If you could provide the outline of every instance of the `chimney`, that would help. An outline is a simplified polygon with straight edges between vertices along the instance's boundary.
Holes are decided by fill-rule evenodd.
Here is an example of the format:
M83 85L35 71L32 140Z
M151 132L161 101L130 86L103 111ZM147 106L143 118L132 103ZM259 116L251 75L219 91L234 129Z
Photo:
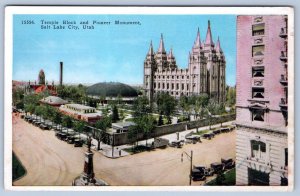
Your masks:
M60 80L59 83L61 87L63 83L63 62L60 62Z

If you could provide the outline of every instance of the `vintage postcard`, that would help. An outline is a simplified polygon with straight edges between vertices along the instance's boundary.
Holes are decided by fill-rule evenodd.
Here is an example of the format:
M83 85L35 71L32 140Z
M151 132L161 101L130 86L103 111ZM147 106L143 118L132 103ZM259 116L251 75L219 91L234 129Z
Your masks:
M294 182L294 9L287 7L111 7L6 6L5 13L5 185L8 190L98 190L103 191L120 190L227 191L292 191Z

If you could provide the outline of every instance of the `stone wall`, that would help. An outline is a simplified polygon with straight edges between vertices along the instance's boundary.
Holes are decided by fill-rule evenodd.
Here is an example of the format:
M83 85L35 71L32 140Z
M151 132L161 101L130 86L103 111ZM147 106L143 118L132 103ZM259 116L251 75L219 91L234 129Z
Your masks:
M209 119L204 119L200 120L187 122L183 122L175 124L167 125L160 126L155 128L150 138L164 136L162 135L170 134L187 130L188 129L193 129L199 127L208 126L209 124ZM104 141L105 143L110 144L114 143L115 146L127 144L132 143L137 139L138 140L144 140L145 138L143 134L138 134L137 138L133 139L130 141L128 138L128 133L114 133L116 134L107 133L106 138ZM210 119L212 125L213 124L217 124L223 122L231 121L235 120L236 116L235 114L231 114L229 115L225 115L218 117L214 117Z

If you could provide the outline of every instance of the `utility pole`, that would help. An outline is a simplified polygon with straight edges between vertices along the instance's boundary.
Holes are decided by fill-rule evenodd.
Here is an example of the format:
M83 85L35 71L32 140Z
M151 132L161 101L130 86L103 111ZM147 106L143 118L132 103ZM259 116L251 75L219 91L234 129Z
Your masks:
M185 154L190 162L190 179L189 184L191 187L192 181L192 167L193 163L192 165L193 159L193 152L191 149L191 155L187 154L184 150L183 153L181 155L181 162L183 162L183 155Z
M112 159L114 156L114 150L115 138L115 134L113 133L112 146Z

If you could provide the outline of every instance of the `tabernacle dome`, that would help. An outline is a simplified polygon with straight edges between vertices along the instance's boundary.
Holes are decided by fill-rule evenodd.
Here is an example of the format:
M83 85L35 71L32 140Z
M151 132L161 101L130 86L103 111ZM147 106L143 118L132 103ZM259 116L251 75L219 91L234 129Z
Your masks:
M116 97L120 95L120 96L125 97L134 97L138 96L138 94L136 90L132 87L123 83L115 82L100 82L88 87L86 91L87 94L90 95L97 96Z

